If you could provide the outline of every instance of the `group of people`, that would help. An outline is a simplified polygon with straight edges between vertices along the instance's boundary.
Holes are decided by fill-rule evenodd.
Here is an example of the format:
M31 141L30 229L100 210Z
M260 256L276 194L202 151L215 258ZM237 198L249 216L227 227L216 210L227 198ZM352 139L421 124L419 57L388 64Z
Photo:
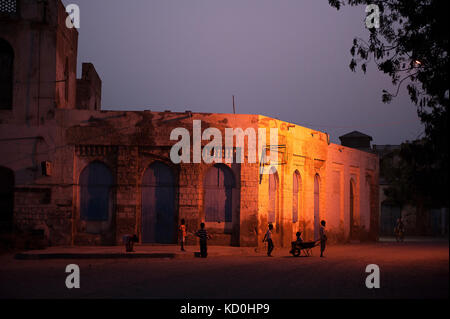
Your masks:
M212 238L205 228L205 224L201 222L200 228L195 234L200 240L200 257L205 258L207 257L207 240ZM263 239L263 243L267 242L267 255L272 258L272 252L274 248L273 237L273 224L270 223L266 232ZM322 257L325 250L327 238L326 233L325 226L326 228L326 223L323 219L320 224L319 234L320 248L320 257ZM182 219L179 227L180 241L181 250L185 252L184 248L187 234L186 228L185 221L186 220ZM293 250L295 245L303 243L300 231L296 233L297 240L292 243Z
M207 240L212 238L205 228L205 224L201 222L200 229L194 234L200 238L200 257L207 258ZM324 257L323 253L324 253L326 246L327 239L326 232L326 223L323 219L320 223L319 234L319 239L315 241L320 243L320 257ZM270 223L266 232L263 239L263 243L267 243L267 256L272 257L272 253L274 248L273 237L273 224ZM403 241L405 229L404 225L400 217L395 227L394 232L396 236L397 241ZM186 220L182 219L181 224L179 228L180 236L180 240L181 250L185 251L184 247L187 235L185 221ZM301 245L303 242L301 235L302 234L299 230L296 234L296 240L292 242L292 251L297 245Z
M195 234L200 240L200 257L205 258L207 257L207 240L212 238L212 237L207 231L205 228L205 224L201 222L200 227L200 228ZM184 219L181 219L180 228L179 226L180 241L181 251L185 251L184 247L185 245L187 234L186 228L185 221Z
M205 228L205 224L201 222L200 228L195 234L200 240L200 257L205 258L207 257L207 240L212 238L212 237ZM274 248L273 237L273 225L270 223L263 239L263 243L267 243L267 255L272 258L272 252ZM326 227L326 223L323 219L320 223L319 234L319 239L315 241L320 241L320 257L322 257L325 250L327 239L325 227ZM179 234L181 251L185 251L185 245L187 234L185 220L181 218L181 222L179 228ZM397 241L403 241L404 237L405 227L401 218L399 218L394 229L395 236ZM123 239L127 252L132 252L134 243L139 241L137 235L124 235ZM296 240L292 242L292 250L294 250L297 245L301 245L303 241L300 230L296 234Z
M267 242L267 255L272 258L272 252L274 248L273 240L272 239L273 225L269 223L268 228L268 229L264 236L263 241L264 242L262 243ZM323 219L320 224L321 225L319 231L319 237L318 241L320 241L320 257L323 257L323 254L325 250L327 238L325 229L326 225L326 223ZM294 250L297 245L301 245L303 242L301 235L302 234L299 230L296 234L296 240L291 243L292 245L292 250Z

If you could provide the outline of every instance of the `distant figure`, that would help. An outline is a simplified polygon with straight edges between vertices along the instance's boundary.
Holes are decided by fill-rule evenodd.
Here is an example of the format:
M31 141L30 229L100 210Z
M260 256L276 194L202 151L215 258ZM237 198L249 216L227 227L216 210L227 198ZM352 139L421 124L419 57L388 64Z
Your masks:
M197 231L196 234L200 239L200 255L202 258L206 258L207 256L207 240L211 238L211 237L205 229L205 224L202 222L200 225L200 230Z
M123 243L125 244L126 252L133 252L134 243L138 242L139 241L137 235L133 234L134 235L128 234L127 234L123 236Z
M321 252L320 257L323 257L323 253L325 249L326 245L327 238L326 234L325 225L326 227L326 223L323 219L321 222L320 230L319 228L320 240L320 248Z
M186 233L185 219L181 219L181 224L179 228L180 243L181 247L181 251L185 251L184 247L185 243Z
M271 257L273 256L271 254L274 248L272 237L273 224L269 224L268 229L265 235L264 234L263 242L263 244L266 240L268 244L267 250L267 254L270 258Z
M301 233L299 230L296 234L296 240L291 243L292 247L291 253L292 252L293 252L297 245L301 244L303 241L303 239L301 237Z
M397 219L397 223L394 229L394 231L396 238L397 242L403 242L404 238L404 231L405 233L404 225L402 221L401 217Z

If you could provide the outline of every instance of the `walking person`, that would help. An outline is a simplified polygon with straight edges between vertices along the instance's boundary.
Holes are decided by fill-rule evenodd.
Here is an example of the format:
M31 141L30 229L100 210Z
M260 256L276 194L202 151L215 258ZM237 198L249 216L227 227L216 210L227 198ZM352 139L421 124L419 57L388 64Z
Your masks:
M179 234L181 249L181 251L185 251L184 246L185 245L186 233L185 219L181 219L181 223L179 229Z
M134 243L138 243L138 239L137 235L133 234L127 234L123 236L123 241L125 245L126 251L127 252L134 252L133 246L134 248Z
M404 225L402 221L401 217L397 219L397 223L394 229L395 234L397 242L403 242L404 238Z
M205 224L202 222L200 225L200 230L197 231L196 234L200 239L200 255L202 258L206 258L207 256L207 240L211 238L211 236L210 236L205 228Z
M321 222L320 230L319 228L320 240L320 248L321 252L320 257L324 257L323 254L324 250L325 250L327 238L326 233L325 226L326 228L326 223L323 219Z
M272 235L273 225L271 224L269 224L268 229L265 235L264 234L263 243L266 241L267 241L267 254L269 257L273 257L271 254L274 248L273 240L272 239Z

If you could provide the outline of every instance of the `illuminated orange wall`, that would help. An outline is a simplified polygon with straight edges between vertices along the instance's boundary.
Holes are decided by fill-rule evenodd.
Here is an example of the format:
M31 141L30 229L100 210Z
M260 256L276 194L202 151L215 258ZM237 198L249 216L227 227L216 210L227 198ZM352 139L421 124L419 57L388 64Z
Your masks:
M331 242L344 242L350 240L350 181L352 178L355 184L354 228L359 240L376 239L378 227L378 159L376 155L334 144L329 144L329 136L325 133L267 117L259 116L259 127L269 128L276 127L279 133L278 142L280 146L278 154L279 165L269 165L266 169L272 166L277 169L279 180L277 212L275 227L275 244L288 246L294 238L297 231L302 231L304 240L314 240L314 178L317 173L320 179L320 193L319 197L320 219L327 222L328 237ZM269 195L268 175L264 174L258 192L259 230L259 236L261 240L267 227L267 218ZM294 224L292 219L293 203L293 175L296 170L301 174L301 187L299 191L299 221Z

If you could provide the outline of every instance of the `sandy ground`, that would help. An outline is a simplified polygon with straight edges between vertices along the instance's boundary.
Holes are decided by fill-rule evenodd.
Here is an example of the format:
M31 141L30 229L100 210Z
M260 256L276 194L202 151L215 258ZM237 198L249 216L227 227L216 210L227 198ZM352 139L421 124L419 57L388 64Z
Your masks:
M295 258L287 255L287 249L276 249L274 258L265 257L263 253L251 253L247 255L225 256L212 256L206 259L128 259L60 260L15 260L11 254L0 256L0 298L217 298L403 298L448 298L449 262L449 242L410 242L402 243L382 242L375 244L356 244L327 247L326 258L319 258L317 248L312 257L301 257ZM81 288L77 289L67 289L65 285L66 276L65 267L71 263L79 264ZM381 287L377 289L368 289L365 285L366 276L365 269L368 264L377 264L380 269ZM187 247L191 252L198 249Z

